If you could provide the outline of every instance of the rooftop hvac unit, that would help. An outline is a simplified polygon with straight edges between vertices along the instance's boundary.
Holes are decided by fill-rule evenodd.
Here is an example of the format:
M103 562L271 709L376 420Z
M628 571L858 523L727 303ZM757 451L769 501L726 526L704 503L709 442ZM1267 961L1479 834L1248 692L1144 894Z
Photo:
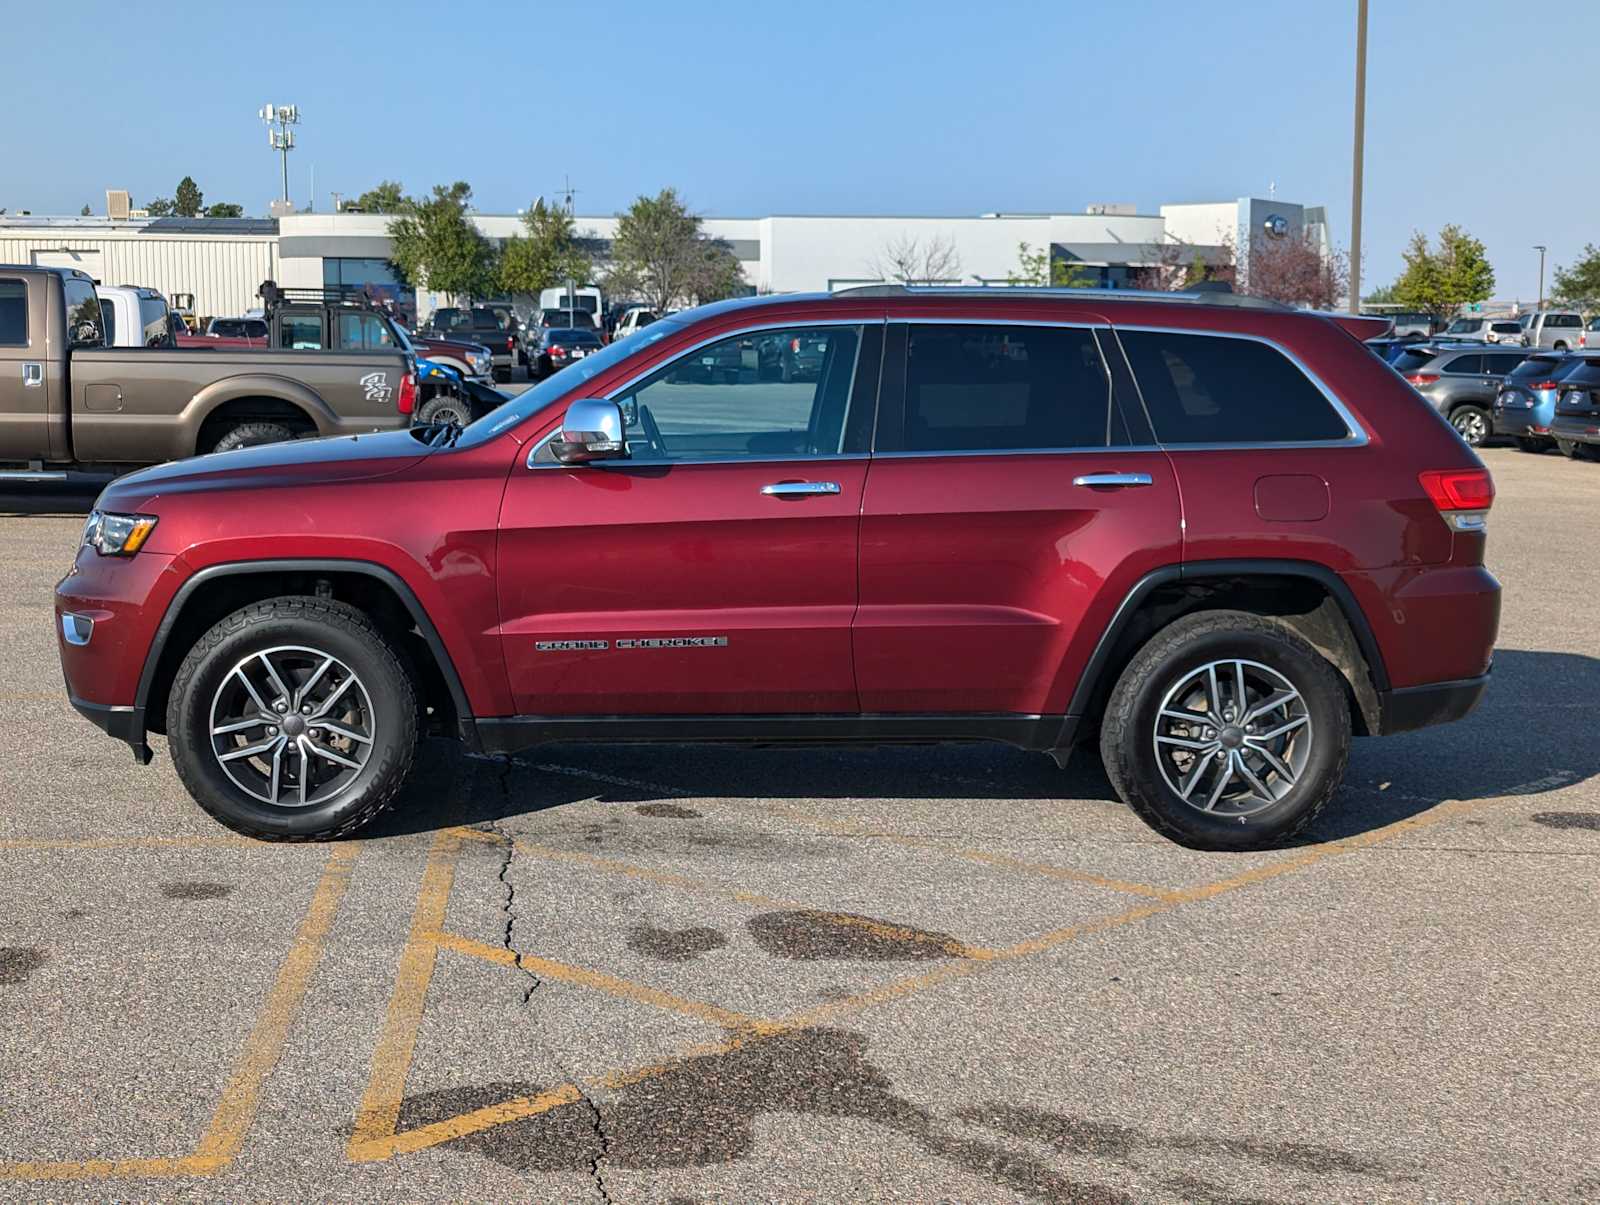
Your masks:
M130 218L131 200L128 191L119 189L107 189L106 194L106 210L108 218L115 220L126 220Z

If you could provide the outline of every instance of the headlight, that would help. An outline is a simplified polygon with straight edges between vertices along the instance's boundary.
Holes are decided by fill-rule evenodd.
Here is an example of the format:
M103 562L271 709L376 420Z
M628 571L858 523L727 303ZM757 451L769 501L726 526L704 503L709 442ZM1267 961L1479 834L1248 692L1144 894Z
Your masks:
M93 547L101 556L131 556L140 549L157 523L156 516L120 514L91 511L85 526L82 543Z

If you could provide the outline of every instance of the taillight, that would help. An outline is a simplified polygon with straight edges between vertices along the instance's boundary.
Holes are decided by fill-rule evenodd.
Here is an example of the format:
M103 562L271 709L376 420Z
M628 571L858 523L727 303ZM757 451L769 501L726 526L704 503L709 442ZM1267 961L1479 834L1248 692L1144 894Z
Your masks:
M508 336L506 340L506 346L508 351L513 351L515 347L514 336Z
M1414 386L1420 388L1439 381L1439 373L1415 373L1407 375L1405 379Z
M1550 390L1558 387L1559 382L1555 380L1545 380L1547 381L1536 382L1529 386L1530 389L1535 391Z
M400 414L410 415L415 407L417 396L417 379L414 373L407 371L402 376L397 393L397 409Z
M1495 492L1491 476L1487 469L1433 470L1419 473L1419 482L1449 526L1455 531L1481 531L1485 529L1487 514L1493 503Z
M566 354L564 347L558 344L552 344L548 350L550 355L555 356L562 356Z

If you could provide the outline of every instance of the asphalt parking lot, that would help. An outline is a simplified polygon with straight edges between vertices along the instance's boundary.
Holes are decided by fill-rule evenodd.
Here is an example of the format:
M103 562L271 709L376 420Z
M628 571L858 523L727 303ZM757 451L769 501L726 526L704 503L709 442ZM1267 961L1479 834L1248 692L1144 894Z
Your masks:
M1454 727L1355 745L1345 789L1305 844L1260 855L1197 854L1162 841L1123 808L1088 758L1061 772L1040 756L983 747L761 752L709 747L549 747L513 762L469 758L430 743L411 791L379 828L336 846L271 846L232 837L188 801L162 748L146 770L72 712L61 689L49 594L70 556L89 499L69 493L0 496L0 731L0 1197L731 1200L810 1199L1162 1201L1591 1199L1600 1198L1599 893L1600 647L1589 612L1600 593L1600 466L1496 449L1490 563L1507 590L1495 681L1479 713Z

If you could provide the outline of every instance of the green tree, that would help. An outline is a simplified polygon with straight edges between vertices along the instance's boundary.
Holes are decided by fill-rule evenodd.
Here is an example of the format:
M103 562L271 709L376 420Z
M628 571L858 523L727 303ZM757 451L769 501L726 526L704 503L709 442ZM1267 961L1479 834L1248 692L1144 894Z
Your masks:
M1425 235L1416 231L1403 254L1404 269L1392 287L1394 301L1411 308L1426 310L1442 318L1453 317L1462 305L1483 301L1491 295L1495 281L1494 272L1485 255L1483 243L1454 225L1447 225L1440 232L1437 251L1431 247Z
M204 210L204 216L211 218L239 218L244 216L244 211L242 206L236 203L214 203Z
M173 200L174 213L179 216L191 218L200 215L203 205L203 194L191 176L186 176L178 183Z
M700 303L731 295L744 285L742 270L725 242L705 236L699 218L688 210L673 188L668 187L653 197L640 196L619 218L612 248L612 265L607 277L608 291L619 296L635 295L658 312L685 301Z
M571 280L580 285L589 283L593 270L591 260L578 241L571 215L559 207L547 207L541 199L523 214L526 236L514 236L503 246L499 267L499 283L504 291L514 294L534 294Z
M1372 290L1361 300L1366 304L1399 304L1396 295L1396 285L1392 283Z
M170 216L175 212L173 199L168 198L156 198L147 203L144 208L149 216L154 217Z
M1081 288L1092 287L1095 283L1092 273L1082 265L1060 259L1053 259L1048 246L1034 250L1028 242L1020 242L1018 249L1018 269L1007 276L1007 284L1042 287Z
M403 212L409 203L399 182L385 180L360 195L349 207L370 213L393 214Z
M1600 310L1600 248L1587 243L1582 254L1576 262L1569 267L1556 267L1553 279L1553 298L1567 305L1587 311Z
M388 233L393 245L391 259L405 280L457 298L488 294L495 284L496 255L493 246L478 230L467 213L472 189L463 181L448 186L436 185L430 198L407 200L405 209L388 223Z

